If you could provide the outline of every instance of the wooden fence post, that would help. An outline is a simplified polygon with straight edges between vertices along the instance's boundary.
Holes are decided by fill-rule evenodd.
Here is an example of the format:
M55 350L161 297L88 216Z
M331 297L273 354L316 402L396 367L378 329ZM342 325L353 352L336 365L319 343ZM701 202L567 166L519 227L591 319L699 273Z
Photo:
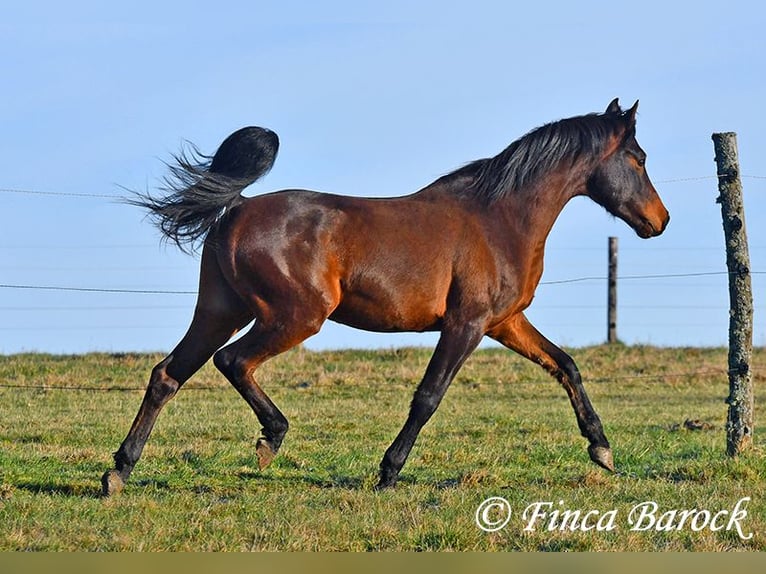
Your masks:
M608 237L608 280L607 323L607 343L615 343L618 341L617 334L617 254L618 237Z
M753 318L753 307L749 253L746 232L742 191L739 169L736 133L713 133L712 138L714 145L720 195L716 201L721 204L726 250L726 259L729 279L730 310L728 368L729 378L728 415L726 428L728 456L735 456L753 444L753 393L751 371Z

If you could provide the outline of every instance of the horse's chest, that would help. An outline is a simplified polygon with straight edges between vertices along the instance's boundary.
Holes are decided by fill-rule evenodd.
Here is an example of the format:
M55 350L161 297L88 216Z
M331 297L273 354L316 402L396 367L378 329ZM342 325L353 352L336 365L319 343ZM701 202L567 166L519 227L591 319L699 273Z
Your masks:
M498 275L494 296L496 316L512 314L522 311L530 305L534 297L535 291L543 272L542 259L540 262L526 261L519 261L514 264L510 264L503 268Z

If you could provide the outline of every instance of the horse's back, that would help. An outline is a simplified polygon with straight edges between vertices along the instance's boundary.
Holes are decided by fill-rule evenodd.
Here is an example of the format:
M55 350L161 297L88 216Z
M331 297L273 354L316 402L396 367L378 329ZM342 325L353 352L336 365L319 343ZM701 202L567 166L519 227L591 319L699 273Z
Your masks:
M375 199L336 195L303 190L285 190L247 199L233 211L218 234L219 258L225 273L240 292L255 293L262 298L290 296L322 301L330 319L364 329L378 331L420 331L438 328L446 310L456 254L464 226L460 216L445 205L411 196Z

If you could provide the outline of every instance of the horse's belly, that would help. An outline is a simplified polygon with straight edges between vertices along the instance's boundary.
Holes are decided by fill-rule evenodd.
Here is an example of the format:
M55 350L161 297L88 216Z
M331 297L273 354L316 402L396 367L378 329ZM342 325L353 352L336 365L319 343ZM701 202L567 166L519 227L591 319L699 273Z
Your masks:
M345 293L341 302L330 316L330 320L363 330L381 332L417 332L437 330L441 328L441 323L446 307L446 296L443 303L434 298L424 299L416 296L406 297L375 297L354 293Z

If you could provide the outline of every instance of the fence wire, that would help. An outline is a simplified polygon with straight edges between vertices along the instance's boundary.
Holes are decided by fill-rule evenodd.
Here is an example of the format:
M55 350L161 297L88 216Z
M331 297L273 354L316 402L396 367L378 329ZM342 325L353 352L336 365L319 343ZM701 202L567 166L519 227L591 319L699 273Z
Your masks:
M306 390L314 388L323 390L344 388L364 390L374 388L381 390L400 390L404 387L415 387L420 380L416 377L410 380L402 380L397 382L385 381L387 382L375 381L344 383L331 382L327 383L313 383L305 381L298 381L293 383L273 382L266 385L269 391L280 390ZM675 379L716 376L724 378L731 374L739 374L740 370L732 371L724 368L712 369L708 368L690 371L663 373L641 373L588 378L583 376L585 384L604 384L629 381L660 381L668 379ZM1 383L0 389L9 389L44 392L53 391L102 392L144 392L148 386L129 386L117 385L101 386L67 385L58 386L42 384L38 385L30 385L11 383ZM520 384L545 385L555 382L552 377L542 377L534 379L521 381L510 380L504 381L483 381L479 382L455 380L452 384L454 388L473 384L479 387L511 386ZM192 381L178 391L218 391L225 390L230 386L222 382L218 384L196 384ZM750 364L750 373L762 372L766 366Z

